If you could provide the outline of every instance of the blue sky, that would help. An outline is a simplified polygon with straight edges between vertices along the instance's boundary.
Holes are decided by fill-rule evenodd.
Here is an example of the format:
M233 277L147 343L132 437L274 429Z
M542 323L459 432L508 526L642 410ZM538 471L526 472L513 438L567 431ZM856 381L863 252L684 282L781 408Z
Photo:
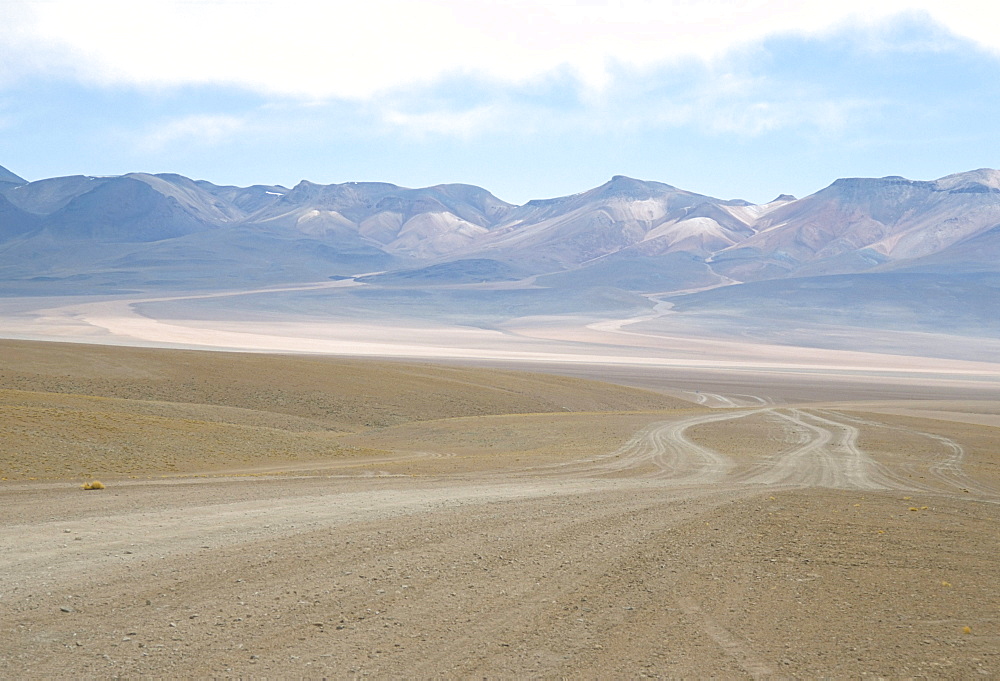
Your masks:
M5 0L0 6L0 164L30 180L69 174L109 175L133 171L172 172L221 184L294 184L303 178L320 183L375 180L416 187L456 181L480 185L514 203L584 191L619 173L716 196L764 202L783 192L806 196L840 177L899 175L922 180L1000 163L1000 9L965 1L898 0L826 2L587 0L464 0L333 2L246 0L91 0Z

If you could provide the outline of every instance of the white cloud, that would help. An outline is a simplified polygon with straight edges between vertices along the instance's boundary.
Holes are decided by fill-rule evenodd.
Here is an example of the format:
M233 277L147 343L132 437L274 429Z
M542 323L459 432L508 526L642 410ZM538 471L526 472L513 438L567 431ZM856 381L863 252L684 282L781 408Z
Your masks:
M826 92L823 88L800 83L790 86L767 76L748 77L727 73L703 81L689 91L681 92L660 107L666 114L654 121L663 125L676 126L695 126L708 133L752 137L757 137L779 130L797 130L807 134L836 135L851 127L851 123L868 116L876 115L887 102L880 99L866 99Z
M18 118L10 112L14 109L10 100L0 98L0 129L13 128L18 122Z
M797 129L814 134L828 135L842 133L848 126L848 121L878 108L879 103L860 100L808 99L759 99L743 103L708 107L701 110L708 112L702 124L711 132L719 134L733 134L744 137L756 137L779 130Z
M222 115L191 115L161 123L139 134L137 145L144 152L159 152L180 145L214 146L230 140L236 135L247 131L249 125L242 119L234 116Z
M49 0L45 2L6 2L0 5L0 46L6 47L0 77L28 77L41 73L71 75L89 82L155 88L197 84L230 85L268 94L307 99L368 99L381 92L432 82L444 76L467 73L507 83L525 83L566 69L592 88L606 87L615 67L648 68L691 57L710 61L739 48L780 34L818 34L853 24L871 26L904 12L923 12L954 33L1000 54L1000 6L965 0L839 0L717 0L713 2L690 0L377 0L357 1L271 0Z
M643 91L634 79L621 81L600 101L592 101L569 107L554 107L547 104L510 98L471 108L452 107L446 101L435 107L428 107L417 98L380 109L377 118L387 126L407 135L425 137L471 138L485 134L514 132L521 137L530 135L549 136L569 133L587 135L612 133L632 137L645 131L684 128L713 136L756 138L778 131L793 131L804 136L839 136L862 120L879 117L889 101L877 98L870 99L840 94L801 84L788 88L769 77L748 77L725 73L684 86L651 95Z
M431 135L442 135L450 137L468 138L505 125L510 113L495 105L485 105L457 111L443 109L431 111L415 112L407 112L399 108L389 108L381 113L381 121L408 134L420 137Z

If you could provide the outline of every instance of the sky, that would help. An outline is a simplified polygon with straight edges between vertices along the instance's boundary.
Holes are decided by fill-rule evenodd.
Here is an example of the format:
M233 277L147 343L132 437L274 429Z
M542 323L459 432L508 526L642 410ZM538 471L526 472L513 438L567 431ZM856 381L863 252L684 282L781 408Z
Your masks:
M361 2L286 0L3 0L0 4L0 165L29 180L73 174L114 175L130 172L171 172L220 184L241 185L384 181L412 187L458 182L479 185L512 204L586 191L617 174L662 182L711 196L763 203L782 193L807 196L841 177L898 175L923 180L1000 163L1000 3L960 0L782 0L615 0L368 0Z

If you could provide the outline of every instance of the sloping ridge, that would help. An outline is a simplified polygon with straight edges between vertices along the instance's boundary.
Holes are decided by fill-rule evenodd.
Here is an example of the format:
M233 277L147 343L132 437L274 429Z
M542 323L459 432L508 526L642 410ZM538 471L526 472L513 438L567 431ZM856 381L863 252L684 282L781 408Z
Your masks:
M27 181L0 165L0 183L9 183L18 185L27 184Z
M716 254L712 259L715 269L740 280L867 271L887 263L926 257L987 232L1000 222L1000 172L984 169L948 176L936 181L913 181L900 177L840 179L819 192L776 209L760 219L756 224L757 234Z
M156 283L143 275L150 262L157 266L156 282L188 285L193 272L189 261L201 262L205 281L299 281L390 269L418 270L432 265L431 278L440 283L452 272L460 283L475 280L468 266L438 267L451 262L487 263L498 273L507 268L525 277L565 273L573 276L545 280L589 285L587 279L631 291L660 292L755 280L895 270L910 266L994 272L1000 259L1000 170L980 169L923 182L899 177L841 179L802 200L785 195L763 205L711 197L664 184L617 175L601 186L577 194L513 205L476 186L454 183L414 189L377 181L322 185L304 181L289 189L275 185L231 188L172 174L132 173L117 177L74 176L27 182L0 168L0 242L7 243L0 258L23 264L5 271L23 276L25 257L44 251L46 267L64 277L89 276L88 258L75 257L84 243L110 245L100 267L112 267L121 273L120 281ZM77 244L60 257L60 244Z

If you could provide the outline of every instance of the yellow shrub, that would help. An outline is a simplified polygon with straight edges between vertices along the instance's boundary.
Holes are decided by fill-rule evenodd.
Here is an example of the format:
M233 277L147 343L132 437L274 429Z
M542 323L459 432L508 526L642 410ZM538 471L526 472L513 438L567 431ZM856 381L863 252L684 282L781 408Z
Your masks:
M99 481L94 481L82 484L82 490L98 490L105 489L105 485Z

